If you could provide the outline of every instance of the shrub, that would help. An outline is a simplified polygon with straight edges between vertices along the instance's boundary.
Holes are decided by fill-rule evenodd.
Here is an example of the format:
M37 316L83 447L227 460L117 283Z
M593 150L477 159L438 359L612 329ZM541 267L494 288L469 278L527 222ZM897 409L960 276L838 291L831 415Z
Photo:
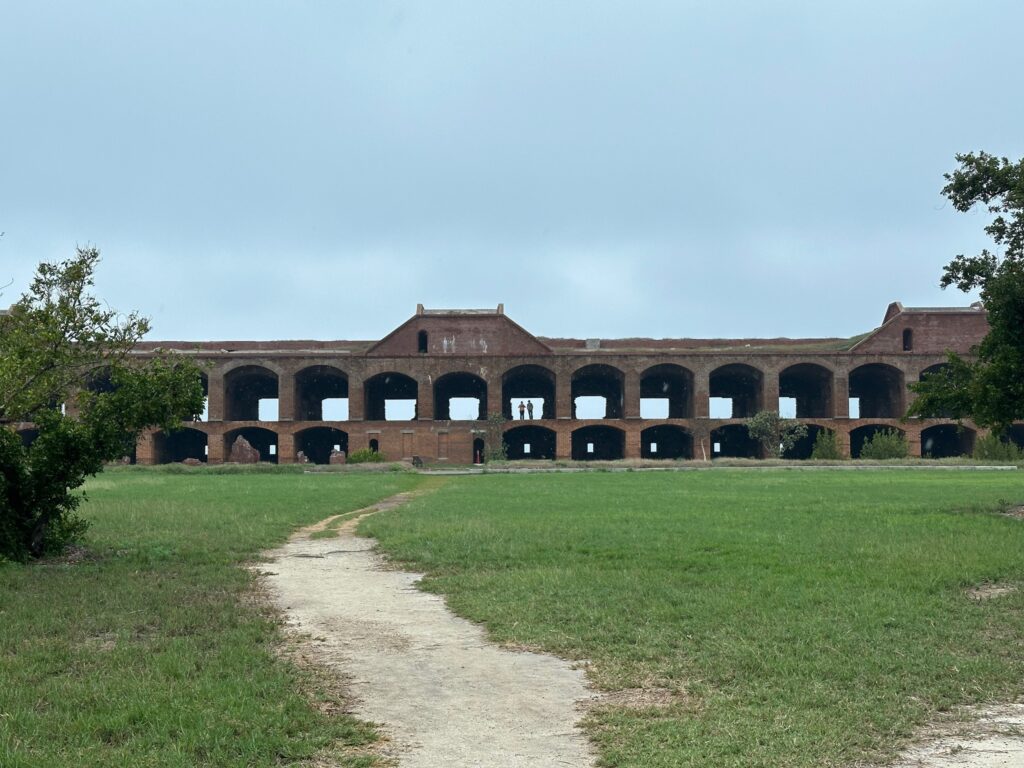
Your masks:
M778 413L771 411L760 411L744 423L751 439L757 441L767 455L779 458L794 447L797 442L807 435L807 426L794 420L780 418Z
M347 458L347 463L355 464L364 463L381 463L387 461L386 457L383 453L367 448L362 448L350 453Z
M894 429L882 429L866 440L861 450L860 459L890 459L907 458L909 454L909 448L904 434Z
M1012 442L1004 439L995 434L991 433L976 440L972 458L983 460L1012 462L1017 463L1024 461L1024 451Z
M811 455L811 460L841 460L846 458L841 449L837 440L836 434L833 430L822 429L816 436Z

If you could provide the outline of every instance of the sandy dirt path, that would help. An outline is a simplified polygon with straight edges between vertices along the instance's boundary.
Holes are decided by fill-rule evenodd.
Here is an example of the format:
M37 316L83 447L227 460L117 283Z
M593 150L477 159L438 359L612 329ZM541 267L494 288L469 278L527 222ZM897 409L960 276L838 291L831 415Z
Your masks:
M577 725L582 713L579 704L596 696L586 687L583 673L556 657L505 650L485 641L483 629L450 613L440 597L418 591L415 585L422 575L392 570L374 550L375 541L354 536L357 518L344 522L337 537L311 539L310 534L328 527L330 519L296 534L284 547L266 554L274 561L261 567L269 593L294 630L312 636L315 658L345 677L355 716L380 724L389 739L381 751L404 768L511 768L547 766L593 767L595 757ZM369 509L367 513L392 508L409 500L411 494L399 494Z
M960 724L934 728L923 736L923 743L906 752L892 768L1024 768L1024 704L1012 704L978 710L967 709L964 713L966 719Z

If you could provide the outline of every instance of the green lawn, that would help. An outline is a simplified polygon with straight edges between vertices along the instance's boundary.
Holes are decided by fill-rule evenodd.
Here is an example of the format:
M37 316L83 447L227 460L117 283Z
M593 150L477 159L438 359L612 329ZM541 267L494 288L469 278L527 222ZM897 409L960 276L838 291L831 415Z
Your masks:
M615 473L459 478L406 508L365 520L360 531L380 538L384 549L429 574L425 588L445 594L457 613L485 623L494 639L591 661L591 678L603 689L657 688L681 694L671 707L597 712L588 723L606 766L765 766L843 766L888 755L921 723L956 704L1012 699L1024 693L1024 592L978 603L965 597L965 587L990 582L1024 585L1024 521L993 513L1002 503L1024 504L1024 474L1018 472L824 471L766 471Z
M413 476L388 473L370 475L190 472L182 474L143 470L109 472L89 483L84 515L92 522L85 559L78 562L0 566L0 764L6 768L26 766L276 766L294 764L328 747L357 747L375 740L373 730L344 715L324 716L316 699L330 696L310 677L274 654L280 638L274 618L259 609L250 596L251 575L238 565L255 558L260 550L281 543L296 527L365 505L416 484ZM338 763L347 766L370 765L369 757L352 756Z
M329 692L274 653L281 639L276 624L250 597L251 574L240 567L298 527L414 486L437 488L404 509L377 515L361 525L395 555L430 573L425 587L446 594L457 612L483 622L498 640L589 660L591 678L602 689L666 689L679 695L669 707L596 711L587 723L607 766L845 766L891 753L915 726L958 703L1009 700L1024 694L1024 594L1018 592L983 603L966 598L964 588L984 582L1024 585L1024 521L994 514L1000 504L1024 504L1024 472L988 472L718 470L709 472L504 475L425 480L399 473L234 473L128 470L107 473L91 483L84 513L92 522L85 560L0 566L0 766L275 766L299 764L327 748L350 752L338 765L369 765L357 750L375 739L372 729L316 703Z

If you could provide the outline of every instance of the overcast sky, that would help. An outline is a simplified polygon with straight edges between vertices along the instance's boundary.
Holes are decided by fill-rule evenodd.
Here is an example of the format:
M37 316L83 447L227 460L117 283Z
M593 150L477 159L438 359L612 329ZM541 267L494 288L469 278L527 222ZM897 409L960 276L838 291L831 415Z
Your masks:
M892 299L908 305L963 305L972 298L936 287L944 264L954 255L982 247L985 213L959 214L938 194L958 152L981 149L1016 159L1024 155L1024 107L1019 80L1024 67L1024 4L1019 0L888 2L441 2L208 2L0 0L0 249L4 304L23 290L37 261L68 257L77 244L95 244L105 255L96 291L118 309L138 309L154 318L153 339L380 338L410 315L419 301L430 307L506 307L506 313L535 334L553 336L847 336L875 327Z

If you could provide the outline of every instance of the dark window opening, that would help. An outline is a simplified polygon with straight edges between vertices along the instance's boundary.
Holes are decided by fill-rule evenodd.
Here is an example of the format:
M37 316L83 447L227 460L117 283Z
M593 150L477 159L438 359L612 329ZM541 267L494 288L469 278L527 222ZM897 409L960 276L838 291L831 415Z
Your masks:
M574 460L615 460L624 458L625 433L621 430L612 427L593 425L578 429L573 432L571 438L571 455Z
M693 459L693 439L691 434L684 429L670 425L659 425L641 431L641 458L672 459Z
M424 354L428 352L428 335L427 331L423 330L418 332L418 353Z
M913 347L913 330L908 328L903 330L902 341L903 351L912 351Z
M898 418L903 415L904 409L903 393L904 389L902 372L891 366L879 363L871 363L856 368L849 374L849 397L859 399L859 418Z
M369 440L369 449L374 453L379 453L379 442L377 438L373 438Z
M921 434L921 456L934 459L964 456L970 456L974 451L975 431L964 427L949 424L934 426L923 430Z
M556 437L555 432L547 428L536 426L522 426L510 429L503 435L508 459L512 460L531 459L555 459Z

